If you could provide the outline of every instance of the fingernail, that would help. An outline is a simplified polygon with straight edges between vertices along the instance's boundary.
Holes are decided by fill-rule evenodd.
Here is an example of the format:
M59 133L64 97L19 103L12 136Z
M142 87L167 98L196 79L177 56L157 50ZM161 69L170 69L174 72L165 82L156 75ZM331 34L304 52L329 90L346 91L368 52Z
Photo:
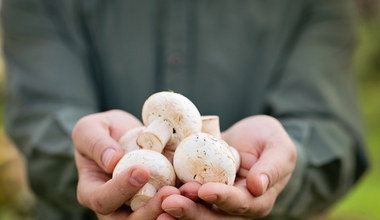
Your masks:
M105 167L107 168L109 164L112 159L113 156L115 152L115 150L111 148L107 149L103 154L102 161Z
M211 202L211 203L216 201L217 199L217 195L213 194L212 195L208 195L203 198L205 201L210 202Z
M147 175L143 172L137 169L135 170L133 170L131 174L130 180L129 180L132 185L137 186L137 187L142 185L146 183L147 179Z
M262 184L263 189L263 193L265 193L266 189L267 190L269 182L269 179L267 175L265 174L261 174L260 176Z
M165 211L174 217L179 218L183 216L183 210L180 208L173 208L169 209L166 209Z

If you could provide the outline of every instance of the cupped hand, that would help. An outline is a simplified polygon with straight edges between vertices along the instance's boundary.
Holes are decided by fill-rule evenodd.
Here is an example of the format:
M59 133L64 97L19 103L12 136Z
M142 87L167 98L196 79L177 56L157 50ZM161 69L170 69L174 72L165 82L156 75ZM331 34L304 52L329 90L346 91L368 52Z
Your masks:
M230 145L234 147L239 151L241 158L241 164L237 175L242 178L246 178L247 187L251 194L256 197L263 196L265 192L272 190L276 191L276 196L285 187L290 178L295 167L297 155L296 149L294 144L284 128L278 120L269 116L261 115L246 118L236 123L222 134L222 138Z
M154 195L152 199L149 200L147 204L132 212L130 209L125 206L121 207L116 211L109 214L104 215L97 213L98 219L103 220L123 220L127 219L134 220L139 220L143 219L150 220L154 220L158 218L164 212L161 207L163 200L167 197L171 195L179 195L180 191L176 188L171 186L164 186Z
M239 151L241 158L241 164L234 186L229 186L219 183L207 183L202 185L195 183L187 183L180 188L182 195L173 195L166 198L163 202L162 208L167 212L159 216L159 219L173 219L173 217L187 219L245 219L260 218L269 214L279 193L282 191L288 182L295 167L296 157L296 152L294 144L278 120L268 116L253 116L239 121L222 134L222 138L230 145L234 147Z
M91 209L96 212L99 218L112 219L124 218L131 214L130 209L123 205L149 180L149 170L142 165L133 166L123 172L115 178L111 178L111 173L117 163L124 154L118 143L119 138L127 131L138 126L141 126L141 122L129 113L118 110L114 110L86 116L78 121L73 130L72 137L75 149L75 160L78 171L78 176L77 197L80 204ZM178 189L172 187L164 189L153 198L151 202L146 205L151 211L141 212L140 208L129 217L137 216L147 219L154 219L162 212L161 205L162 198L170 194L179 193Z

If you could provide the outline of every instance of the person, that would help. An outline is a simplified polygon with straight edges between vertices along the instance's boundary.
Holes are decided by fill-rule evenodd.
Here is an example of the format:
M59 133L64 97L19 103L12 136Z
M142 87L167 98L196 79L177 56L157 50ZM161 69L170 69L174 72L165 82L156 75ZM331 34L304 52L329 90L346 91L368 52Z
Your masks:
M7 66L6 130L28 159L28 169L31 185L39 200L35 215L40 219L110 219L128 217L138 219L171 219L175 218L196 219L240 219L264 217L268 219L302 219L319 214L328 209L351 189L368 167L362 123L355 96L355 83L351 68L355 40L353 22L354 2L345 0L327 1L217 1L141 1L3 0L2 15L4 54ZM179 188L163 187L146 206L132 213L123 205L149 178L149 171L143 166L136 166L126 171L118 178L111 179L110 174L122 154L117 141L122 133L138 125L142 104L149 95L168 88L184 95L194 102L202 114L216 114L220 116L224 139L241 153L242 162L235 185L187 183Z

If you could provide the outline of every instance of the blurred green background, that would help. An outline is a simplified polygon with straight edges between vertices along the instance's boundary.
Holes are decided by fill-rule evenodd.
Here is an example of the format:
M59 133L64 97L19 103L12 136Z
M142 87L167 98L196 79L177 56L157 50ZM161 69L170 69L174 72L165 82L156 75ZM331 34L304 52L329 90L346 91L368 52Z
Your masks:
M331 220L351 220L355 219L366 220L380 220L380 207L379 203L380 199L380 13L379 0L358 0L358 19L357 23L358 43L358 49L355 57L353 66L358 80L358 94L365 122L366 122L368 139L368 153L371 158L372 164L371 169L350 193L327 213L322 213L320 217L314 219L320 220L324 219ZM4 64L0 58L0 220L11 219L25 219L30 218L30 214L33 209L34 198L29 189L25 172L25 161L4 134L3 124L4 118L3 102L4 98Z

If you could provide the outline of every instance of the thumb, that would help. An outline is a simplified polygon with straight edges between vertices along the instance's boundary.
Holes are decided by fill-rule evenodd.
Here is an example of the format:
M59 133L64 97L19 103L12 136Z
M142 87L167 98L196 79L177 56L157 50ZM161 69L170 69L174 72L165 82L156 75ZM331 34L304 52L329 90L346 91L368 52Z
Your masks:
M246 180L247 182L247 187L250 192L256 197L258 197L264 194L269 187L270 183L271 184L269 175L265 172L257 170L253 171L251 169L248 175Z
M248 173L246 180L248 189L253 195L257 197L262 195L272 186L276 184L283 179L290 176L294 168L295 162L295 158L293 157L291 152L286 151L286 148L281 146L279 147L266 148L262 153L255 164L251 168Z

